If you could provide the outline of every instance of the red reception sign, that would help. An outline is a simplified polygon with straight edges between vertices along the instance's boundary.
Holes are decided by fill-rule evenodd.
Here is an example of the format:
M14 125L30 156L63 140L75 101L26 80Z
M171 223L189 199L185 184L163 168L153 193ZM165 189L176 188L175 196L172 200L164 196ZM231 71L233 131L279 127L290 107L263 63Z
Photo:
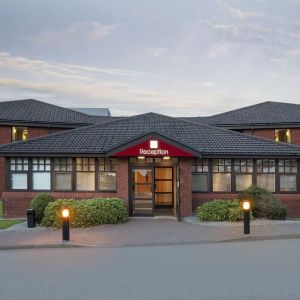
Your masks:
M148 140L130 147L115 154L113 156L148 156L154 156L158 157L162 156L179 157L189 157L196 156L192 153L188 152L187 151L176 147L165 142L161 140L154 139Z

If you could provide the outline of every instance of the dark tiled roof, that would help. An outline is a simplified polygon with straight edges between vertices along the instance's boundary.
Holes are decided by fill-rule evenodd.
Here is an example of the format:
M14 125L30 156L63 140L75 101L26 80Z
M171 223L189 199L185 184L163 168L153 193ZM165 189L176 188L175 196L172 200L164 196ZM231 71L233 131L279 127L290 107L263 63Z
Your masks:
M75 126L95 124L102 123L107 121L113 119L113 117L101 116L92 116L65 108L32 99L25 100L21 100L0 102L0 122L5 122L30 123L47 124L66 125Z
M300 124L300 104L285 103L269 101L250 106L207 117L183 118L193 121L195 121L212 125L228 127L234 126L253 125L263 125L296 124Z
M109 122L103 124L83 127L30 140L26 142L20 142L0 147L0 153L8 155L21 154L28 155L37 154L57 154L61 155L68 154L90 154L97 155L106 153L126 143L149 133L157 133L165 137L182 144L204 155L239 155L244 156L251 155L258 156L262 155L271 156L283 156L296 155L300 156L300 148L294 145L276 142L262 138L252 136L239 133L224 129L196 123L153 113L148 113Z

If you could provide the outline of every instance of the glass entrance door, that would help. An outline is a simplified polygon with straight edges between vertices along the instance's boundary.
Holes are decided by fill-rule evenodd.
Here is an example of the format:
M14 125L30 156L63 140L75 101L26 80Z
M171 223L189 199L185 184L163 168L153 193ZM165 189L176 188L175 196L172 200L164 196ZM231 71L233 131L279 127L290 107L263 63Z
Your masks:
M153 168L132 168L132 211L133 215L149 216L153 216Z
M155 191L155 208L169 208L173 207L173 188L174 190L173 183L173 168L171 167L156 167L155 170L155 185L154 183Z

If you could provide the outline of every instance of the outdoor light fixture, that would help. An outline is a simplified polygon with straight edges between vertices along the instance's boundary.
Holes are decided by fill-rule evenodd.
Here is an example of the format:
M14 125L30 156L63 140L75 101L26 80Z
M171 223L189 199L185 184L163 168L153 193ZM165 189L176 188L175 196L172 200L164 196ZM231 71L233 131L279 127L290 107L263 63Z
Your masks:
M244 234L250 234L250 213L251 205L249 200L244 200L242 205L243 209L244 225Z
M163 160L170 160L170 156L165 156L164 155Z
M144 160L145 158L145 156L138 156L138 160Z
M67 208L63 208L62 211L62 219L63 223L62 230L62 235L63 241L68 241L70 240L69 225L69 209Z

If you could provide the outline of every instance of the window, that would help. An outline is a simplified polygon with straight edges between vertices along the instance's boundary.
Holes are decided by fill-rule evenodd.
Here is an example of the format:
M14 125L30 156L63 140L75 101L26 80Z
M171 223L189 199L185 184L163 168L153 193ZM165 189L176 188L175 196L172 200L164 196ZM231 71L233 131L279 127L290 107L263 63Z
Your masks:
M292 143L291 142L291 130L289 129L275 129L275 141L284 142Z
M213 159L213 191L216 192L230 192L231 190L231 160L229 159Z
M10 169L11 189L18 190L23 190L28 189L28 158L24 158L20 157L20 158L13 157L11 158L10 159Z
M99 190L104 191L115 191L116 189L116 172L117 170L116 159L112 158L99 158Z
M251 159L235 159L234 161L235 179L236 187L236 191L241 191L252 185L253 162L253 160Z
M28 128L26 127L17 127L13 126L12 129L12 142L19 141L23 141L27 140L28 136Z
M297 160L295 159L289 159L283 160L285 159L280 159L278 163L279 165L279 174L280 178L279 183L280 184L279 189L282 192L286 192L297 191Z
M71 191L72 189L72 170L73 172L72 158L55 158L54 161L54 190L61 191Z
M271 192L275 192L275 160L273 159L258 159L257 162L257 186L264 188Z
M32 161L32 185L33 190L50 190L51 182L50 176L50 172L51 168L50 158L38 157L40 158L33 158Z
M76 189L79 191L94 191L95 189L95 162L94 158L76 158Z
M192 191L195 192L206 192L209 190L208 177L209 167L208 163L208 159L195 159L192 164Z

